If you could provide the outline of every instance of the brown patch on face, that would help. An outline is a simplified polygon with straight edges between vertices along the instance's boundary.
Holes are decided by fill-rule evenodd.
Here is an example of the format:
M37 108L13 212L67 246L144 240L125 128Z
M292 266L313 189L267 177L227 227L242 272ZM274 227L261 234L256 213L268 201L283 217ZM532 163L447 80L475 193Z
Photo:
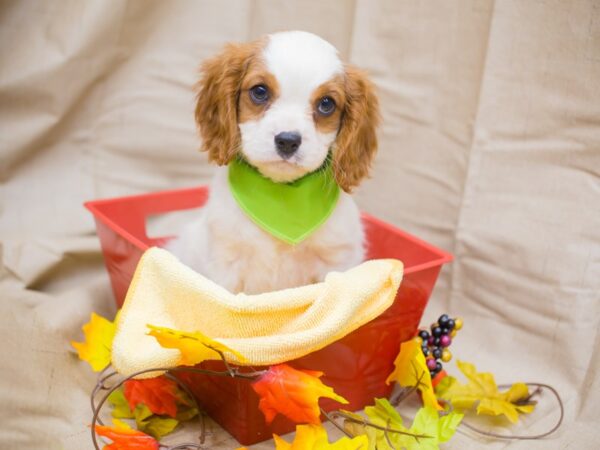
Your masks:
M319 132L326 133L337 132L340 126L341 117L345 102L344 76L340 75L325 83L318 87L313 93L310 100L313 110L313 116L316 128ZM318 106L320 102L324 97L330 97L334 100L336 107L334 111L329 115L323 115L318 110Z
M261 118L269 107L279 96L279 85L274 75L267 70L263 61L258 56L250 62L249 67L243 80L241 86L238 109L239 121L241 123ZM264 103L255 103L252 99L250 93L251 88L258 85L263 85L268 89L269 95L268 100Z
M344 81L344 86L346 98L340 129L334 145L332 168L337 182L344 191L349 192L368 174L372 160L377 148L377 142L376 129L379 123L379 109L378 100L373 83L369 80L365 73L351 66L347 66Z
M201 78L197 85L198 97L195 113L195 117L203 142L203 150L208 152L210 160L220 165L227 164L237 153L241 144L241 138L238 126L238 101L242 84L253 62L259 55L264 45L263 39L249 43L239 44L229 44L217 55L205 61L201 67Z

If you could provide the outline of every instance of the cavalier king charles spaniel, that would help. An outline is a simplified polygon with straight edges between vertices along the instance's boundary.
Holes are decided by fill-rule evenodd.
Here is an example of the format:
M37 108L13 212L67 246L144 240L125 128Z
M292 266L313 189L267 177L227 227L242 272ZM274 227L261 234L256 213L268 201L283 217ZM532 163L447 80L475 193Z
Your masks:
M180 235L166 246L184 263L232 292L254 294L322 281L327 272L346 270L362 262L365 254L364 233L358 208L349 194L367 174L377 147L376 129L379 119L378 101L372 84L360 70L341 62L337 51L330 43L311 33L292 31L272 34L254 42L227 45L221 53L202 64L195 118L209 159L219 166L210 187L210 196L198 220L188 223ZM232 191L231 166L234 161L241 161L268 183L293 186L297 181L328 169L339 193L331 202L332 206L318 227L299 242L291 243L274 235L249 215ZM286 216L291 222L312 211L310 203L299 208L292 204L272 214ZM249 197L254 196L253 185L246 184L242 191ZM307 202L319 203L319 194L314 191Z

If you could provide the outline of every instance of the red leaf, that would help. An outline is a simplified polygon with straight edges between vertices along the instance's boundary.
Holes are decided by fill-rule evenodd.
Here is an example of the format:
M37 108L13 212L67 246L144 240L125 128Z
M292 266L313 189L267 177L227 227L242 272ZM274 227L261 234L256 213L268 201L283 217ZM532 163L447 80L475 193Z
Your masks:
M132 429L117 421L116 422L114 427L96 425L95 430L98 435L105 437L113 441L111 444L104 446L103 450L159 450L159 443L152 437L142 432Z
M160 415L167 415L174 418L177 416L177 401L181 399L181 394L179 393L177 383L163 376L160 376L155 378L138 380L129 380L124 383L124 393L132 412L139 403L146 405L152 413Z

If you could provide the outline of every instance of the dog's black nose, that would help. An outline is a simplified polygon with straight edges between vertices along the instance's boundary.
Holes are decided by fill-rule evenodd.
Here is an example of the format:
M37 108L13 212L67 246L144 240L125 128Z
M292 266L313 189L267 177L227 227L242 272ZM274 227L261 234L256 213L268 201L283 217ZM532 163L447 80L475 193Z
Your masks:
M302 139L300 134L296 132L282 132L277 134L274 139L277 151L280 156L286 159L290 157L297 151L300 146Z

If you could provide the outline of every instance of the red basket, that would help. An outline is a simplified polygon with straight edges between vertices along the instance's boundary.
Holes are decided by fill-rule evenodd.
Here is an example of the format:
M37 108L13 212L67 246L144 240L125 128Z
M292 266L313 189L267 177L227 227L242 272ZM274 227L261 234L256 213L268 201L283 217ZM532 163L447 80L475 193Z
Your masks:
M384 258L397 258L404 262L404 277L394 304L379 317L325 348L288 363L295 368L324 371L322 380L350 402L343 409L358 410L373 402L373 398L389 396L392 387L385 384L386 377L393 371L393 363L401 343L414 335L442 265L452 260L451 255L367 214L362 214L368 242L367 259ZM208 199L208 188L195 188L88 202L84 204L94 215L104 257L117 304L121 306L139 259L147 248L164 244L169 238L149 239L146 234L146 218L151 215L201 207ZM180 377L188 384L207 413L243 445L249 445L271 438L273 433L283 434L295 430L295 424L278 415L269 427L258 407L258 397L246 380L187 373L180 373ZM327 411L339 408L339 403L323 398L319 404ZM224 369L221 362L207 362L200 366L220 370Z

